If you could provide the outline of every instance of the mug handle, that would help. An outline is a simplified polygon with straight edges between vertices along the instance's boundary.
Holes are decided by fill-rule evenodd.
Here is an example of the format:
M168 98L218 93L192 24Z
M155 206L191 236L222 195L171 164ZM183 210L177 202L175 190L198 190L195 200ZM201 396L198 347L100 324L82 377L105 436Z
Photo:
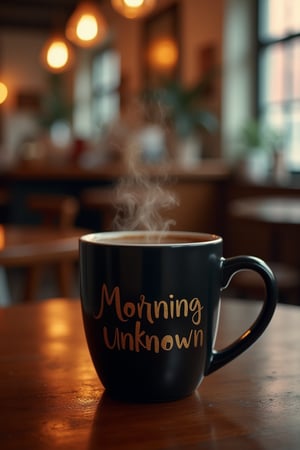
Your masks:
M228 285L232 277L238 272L242 270L252 270L258 273L262 278L265 284L266 290L266 296L261 310L256 320L238 339L224 349L219 351L213 350L210 362L206 374L207 375L217 370L235 358L242 353L254 343L262 334L268 325L272 317L276 307L277 301L277 284L273 273L267 264L262 260L258 258L250 256L239 256L226 259L221 257L221 290L224 290Z

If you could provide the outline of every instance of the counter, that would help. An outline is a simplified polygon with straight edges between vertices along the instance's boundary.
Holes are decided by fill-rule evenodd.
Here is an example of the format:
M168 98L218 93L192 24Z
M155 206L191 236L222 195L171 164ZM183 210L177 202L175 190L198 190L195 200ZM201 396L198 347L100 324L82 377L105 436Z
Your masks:
M16 223L32 223L33 217L29 213L26 207L26 197L32 193L47 193L66 194L74 196L80 200L82 191L91 187L100 187L115 184L124 177L138 176L142 175L159 182L163 186L173 191L178 200L179 206L170 212L170 219L176 222L175 228L190 231L202 231L218 233L222 232L221 208L224 183L230 178L230 170L223 160L204 160L197 165L187 168L172 164L150 165L138 167L137 172L133 174L128 168L120 164L108 164L89 169L84 169L74 165L43 165L39 163L21 165L3 173L0 177L2 185L10 189L12 201L9 221ZM98 229L99 223L95 217L82 209L78 218L78 225L85 228Z

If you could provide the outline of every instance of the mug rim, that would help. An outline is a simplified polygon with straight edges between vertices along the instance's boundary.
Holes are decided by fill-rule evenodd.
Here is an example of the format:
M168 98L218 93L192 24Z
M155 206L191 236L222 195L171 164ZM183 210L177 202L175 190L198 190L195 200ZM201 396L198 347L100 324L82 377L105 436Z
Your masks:
M158 231L136 230L131 230L125 231L110 231L89 233L84 235L79 238L80 242L83 242L91 244L107 246L130 247L163 247L196 246L202 246L222 243L223 240L221 236L212 233L185 231ZM118 241L120 238L129 236L136 237L144 235L146 232L150 237L157 236L162 234L168 236L173 235L187 237L192 241L172 242L132 242Z

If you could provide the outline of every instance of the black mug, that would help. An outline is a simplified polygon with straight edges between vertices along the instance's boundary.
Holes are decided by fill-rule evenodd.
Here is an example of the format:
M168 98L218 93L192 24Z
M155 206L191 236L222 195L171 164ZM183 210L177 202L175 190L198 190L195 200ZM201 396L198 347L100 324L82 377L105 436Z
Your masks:
M157 402L174 400L190 395L200 384L203 377L217 370L243 352L259 338L271 320L277 301L277 289L273 273L263 260L249 256L241 256L225 259L222 255L222 238L215 235L186 232L152 232L134 231L130 232L111 232L90 234L80 238L80 284L82 311L86 338L93 363L100 379L108 394L116 399L139 402ZM265 282L266 294L262 309L253 325L231 345L220 351L214 349L220 305L220 293L228 284L232 276L237 272L248 268L259 273Z

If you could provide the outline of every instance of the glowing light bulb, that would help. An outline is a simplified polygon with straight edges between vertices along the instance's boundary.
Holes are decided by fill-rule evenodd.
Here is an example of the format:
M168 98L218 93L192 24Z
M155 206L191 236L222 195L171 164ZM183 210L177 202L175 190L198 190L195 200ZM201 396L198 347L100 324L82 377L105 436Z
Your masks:
M7 87L4 83L0 82L0 104L4 103L8 95L8 91Z
M99 8L94 2L84 0L79 4L67 22L66 31L66 35L68 39L78 46L83 47L93 47L93 46L101 43L104 39L107 32L107 26L106 21Z
M129 7L136 8L141 7L143 5L144 1L145 0L124 0L124 4Z
M82 40L87 41L95 39L98 33L98 26L96 18L93 15L89 14L84 14L80 19L77 25L76 29L76 33L78 37Z
M46 59L49 66L55 69L63 68L67 64L68 60L68 49L65 43L60 41L54 41L50 46L47 52L47 53Z
M46 69L51 72L55 73L59 73L65 71L70 68L74 59L73 54L72 48L68 42L64 37L59 34L53 34L46 42L43 48L40 56L41 62Z
M156 4L156 0L111 0L112 4L116 11L117 11L124 16L129 19L135 19L143 17L150 13L154 8Z

